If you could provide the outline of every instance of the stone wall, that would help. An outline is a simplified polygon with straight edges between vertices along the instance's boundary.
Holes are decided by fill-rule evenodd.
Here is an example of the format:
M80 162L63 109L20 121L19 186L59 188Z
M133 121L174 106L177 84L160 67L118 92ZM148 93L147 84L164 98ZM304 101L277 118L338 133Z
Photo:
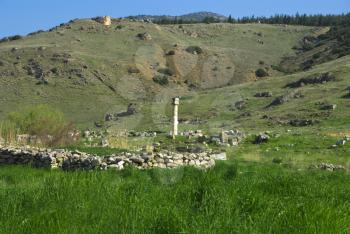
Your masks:
M174 168L184 166L192 166L205 169L214 166L216 159L223 160L227 159L221 158L214 154L204 153L177 153L166 151L158 153L121 153L117 155L114 154L109 156L102 157L77 151L56 150L31 148L20 148L4 147L0 149L0 164L31 165L40 168L58 168L66 170L84 169L82 170L103 169L101 170L114 169L120 170L129 164L139 169L160 168Z

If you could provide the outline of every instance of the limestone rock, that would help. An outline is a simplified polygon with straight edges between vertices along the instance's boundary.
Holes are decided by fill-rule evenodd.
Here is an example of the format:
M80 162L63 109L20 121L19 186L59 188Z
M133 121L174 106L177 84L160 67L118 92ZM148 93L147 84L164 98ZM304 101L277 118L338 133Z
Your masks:
M255 144L260 144L268 142L268 141L270 138L268 135L264 133L261 133L257 135L255 139Z

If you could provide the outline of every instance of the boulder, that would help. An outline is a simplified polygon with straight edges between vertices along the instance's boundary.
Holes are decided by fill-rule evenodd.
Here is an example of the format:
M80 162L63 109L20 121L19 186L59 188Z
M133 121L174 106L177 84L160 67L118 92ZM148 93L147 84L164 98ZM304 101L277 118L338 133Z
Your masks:
M92 19L95 20L95 21L104 25L107 26L111 25L112 21L110 16L102 16L104 17L98 16L100 17L96 17Z
M317 165L313 165L308 168L311 169L317 169L331 171L342 171L346 170L344 166L340 165L338 165L327 163L321 163Z
M256 144L260 144L268 142L270 138L267 134L263 133L261 133L257 135L256 136L254 143Z
M334 110L338 107L337 106L336 104L323 104L325 105L321 106L321 110Z
M241 110L245 108L246 108L247 104L245 101L239 101L234 104L236 109Z
M288 84L284 87L295 88L302 87L306 85L315 84L324 84L328 82L333 81L335 80L335 76L328 72L327 73L323 73L318 75L314 75L304 78L302 78L299 80Z
M226 161L227 159L227 157L226 152L221 152L223 153L214 154L210 155L210 158L215 159L213 160Z
M259 92L261 93L257 93L253 96L256 97L272 97L273 96L272 92Z
M105 121L112 121L113 119L113 114L107 113L105 116Z
M318 123L318 121L311 119L293 119L295 120L291 120L290 119L289 124L295 127L303 127L313 125L316 123Z
M139 164L143 164L145 160L140 157L134 156L133 155L130 159L130 161L132 161L134 163Z
M152 36L147 32L143 33L136 34L138 35L136 36L142 40L147 41L152 40Z

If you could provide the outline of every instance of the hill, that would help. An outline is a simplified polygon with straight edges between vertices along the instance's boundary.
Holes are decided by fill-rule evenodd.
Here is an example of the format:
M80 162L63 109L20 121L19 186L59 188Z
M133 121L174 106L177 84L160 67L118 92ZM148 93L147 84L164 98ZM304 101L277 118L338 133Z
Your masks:
M172 96L220 87L258 80L254 72L259 68L264 68L272 77L282 73L271 69L271 65L278 64L284 56L294 54L292 47L307 34L318 33L322 28L309 27L254 24L212 24L172 25L161 26L156 24L113 19L111 26L105 26L92 19L72 21L44 32L33 33L23 38L16 38L0 43L0 92L3 94L0 101L1 107L0 117L2 118L10 111L29 105L48 103L64 111L70 119L82 126L91 126L95 121L102 120L105 114L124 111L129 103L137 102L141 113L149 101L153 103L163 100L168 100ZM166 85L161 81L167 80Z

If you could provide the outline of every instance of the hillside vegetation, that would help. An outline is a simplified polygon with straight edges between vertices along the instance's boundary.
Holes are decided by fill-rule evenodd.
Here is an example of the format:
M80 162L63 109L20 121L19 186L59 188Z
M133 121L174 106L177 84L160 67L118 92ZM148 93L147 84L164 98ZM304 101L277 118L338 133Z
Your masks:
M113 20L112 26L105 26L92 20L76 20L44 32L35 33L23 38L17 38L0 43L0 78L1 106L0 117L3 118L7 112L19 109L24 106L47 103L60 109L72 120L82 126L92 125L94 121L101 120L107 112L121 112L129 102L144 103L158 98L160 92L167 94L167 101L170 96L181 95L198 90L209 89L256 80L255 70L262 67L272 76L280 73L270 67L279 63L283 56L294 54L292 48L305 34L316 33L321 29L294 25L289 27L254 24L243 25L223 24L169 25L161 26L149 23L133 22L126 20ZM163 85L155 82L159 76L167 81ZM188 47L198 47L203 52L191 51Z
M82 151L110 160L110 155L141 150L150 153L167 150L181 152L201 151L226 152L227 160L205 171L189 167L141 170L131 167L119 170L110 166L108 171L96 170L57 171L20 166L0 165L0 233L256 233L348 233L350 229L349 173L350 165L350 64L348 27L313 27L257 24L232 24L226 23L204 24L160 25L130 20L113 20L112 26L106 26L89 19L72 21L45 32L37 32L23 38L16 35L0 42L0 134L5 132L9 138L14 138L13 130L38 136L46 145L70 150L75 153ZM203 130L204 136L193 137L179 136L174 139L168 137L172 120L171 97L180 96L179 115L179 131ZM240 135L233 147L215 140L224 129ZM75 131L71 122L77 123L78 129L90 131Z

